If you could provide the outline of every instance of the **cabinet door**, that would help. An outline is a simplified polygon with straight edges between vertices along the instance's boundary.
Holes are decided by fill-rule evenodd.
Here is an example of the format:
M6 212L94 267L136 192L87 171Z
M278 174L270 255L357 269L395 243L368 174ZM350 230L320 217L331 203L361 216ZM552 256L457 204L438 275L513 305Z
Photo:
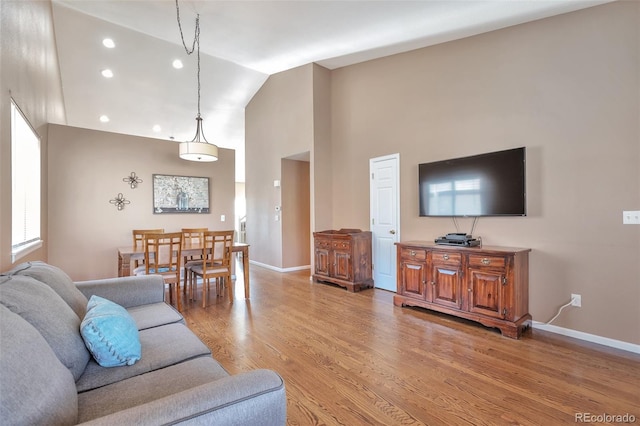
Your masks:
M461 265L449 265L445 263L441 264L433 262L432 265L430 281L431 289L428 299L433 303L457 309L461 309L462 299L462 288Z
M331 274L332 277L347 281L351 281L351 256L349 251L333 250L333 270Z
M402 261L400 265L401 279L400 292L402 295L425 300L426 269L426 264L417 262L406 261Z
M504 318L506 314L504 300L504 287L506 283L505 273L498 271L494 271L471 268L469 270L469 311L497 318Z
M329 249L317 248L315 250L315 275L329 276L330 271L329 264Z

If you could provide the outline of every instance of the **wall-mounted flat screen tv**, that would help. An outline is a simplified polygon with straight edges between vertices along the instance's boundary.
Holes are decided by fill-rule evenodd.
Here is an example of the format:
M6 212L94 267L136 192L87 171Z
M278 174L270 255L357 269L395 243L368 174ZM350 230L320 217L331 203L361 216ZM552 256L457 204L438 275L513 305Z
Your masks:
M419 202L420 216L470 217L491 216L526 216L526 195L525 186L526 149L522 147L507 150L428 163L419 164Z

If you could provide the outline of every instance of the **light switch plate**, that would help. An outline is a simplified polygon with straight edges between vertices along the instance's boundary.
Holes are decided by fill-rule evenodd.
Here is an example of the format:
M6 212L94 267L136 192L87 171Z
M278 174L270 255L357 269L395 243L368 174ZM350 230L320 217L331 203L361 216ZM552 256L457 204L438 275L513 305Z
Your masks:
M640 211L623 211L623 224L640 224Z

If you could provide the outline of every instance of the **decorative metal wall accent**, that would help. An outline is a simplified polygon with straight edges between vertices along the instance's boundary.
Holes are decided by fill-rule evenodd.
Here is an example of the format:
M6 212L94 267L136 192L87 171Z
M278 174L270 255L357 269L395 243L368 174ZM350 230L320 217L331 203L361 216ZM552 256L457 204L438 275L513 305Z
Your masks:
M122 193L118 193L117 197L116 198L109 201L110 203L115 205L118 211L119 210L123 210L126 204L130 204L130 201L125 199Z
M138 177L135 172L131 172L130 176L123 178L123 181L129 183L132 190L136 188L138 184L143 182L143 180Z
M209 178L205 177L196 177L153 174L153 208L155 214L178 213L209 213Z

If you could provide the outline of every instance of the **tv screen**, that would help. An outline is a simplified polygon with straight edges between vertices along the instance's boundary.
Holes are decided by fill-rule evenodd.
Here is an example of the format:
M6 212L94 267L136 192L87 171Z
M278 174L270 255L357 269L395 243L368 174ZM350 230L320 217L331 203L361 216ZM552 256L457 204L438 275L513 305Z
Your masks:
M419 200L420 216L469 216L473 217L486 216L526 216L525 170L526 156L525 147L513 149L448 160L419 164Z

